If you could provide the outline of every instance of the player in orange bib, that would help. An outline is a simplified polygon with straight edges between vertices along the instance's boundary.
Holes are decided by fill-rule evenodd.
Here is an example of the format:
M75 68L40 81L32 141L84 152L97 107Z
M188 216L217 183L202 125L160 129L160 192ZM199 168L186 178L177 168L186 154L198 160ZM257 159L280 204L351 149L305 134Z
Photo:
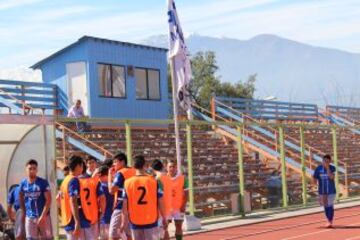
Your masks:
M111 167L109 171L108 180L109 192L115 195L114 204L114 210L111 217L109 231L109 238L113 240L121 239L123 232L120 231L120 227L123 221L125 221L125 225L124 230L129 240L131 237L130 229L128 227L127 220L125 219L122 220L121 216L123 204L123 191L125 180L129 179L135 175L135 169L127 166L127 156L123 153L118 153L113 159L113 167Z
M133 239L136 240L158 240L160 236L159 235L158 225L159 213L160 211L163 221L163 226L166 226L167 224L163 200L163 193L156 179L145 173L145 160L143 156L136 156L134 166L136 170L136 175L125 182L123 213L123 217L128 216L130 226ZM124 227L123 223L121 227L122 228Z
M79 178L81 188L80 195L84 195L86 199L86 205L82 208L89 208L89 212L90 214L88 219L91 225L91 230L93 234L94 238L98 239L99 233L99 217L100 213L104 212L106 203L105 195L101 189L101 186L98 175L93 177L89 175L85 163L83 169L83 174Z
M72 156L69 160L70 175L66 176L62 183L60 187L60 196L61 214L62 224L66 232L67 238L69 240L76 240L93 239L93 233L91 229L91 223L90 221L92 213L91 214L92 209L87 207L87 199L84 193L78 177L82 174L83 170L83 159L78 156Z
M183 174L177 174L177 166L175 162L169 161L167 164L167 172L171 182L171 199L170 216L168 219L170 223L174 219L176 229L175 234L176 240L182 240L183 236L182 226L184 218L187 203L188 199L188 184L187 180Z
M172 199L171 178L162 170L164 170L164 166L161 160L155 159L157 160L154 160L151 166L155 174L155 177L158 181L163 191L163 197L164 207L166 218L166 219L170 218L171 204ZM161 228L159 229L160 233L160 239L166 240L170 239L169 234L167 227L168 226L160 226ZM163 223L159 220L159 224Z
M94 157L90 155L88 156L87 157L85 161L86 165L86 169L85 174L82 174L88 177L92 177L94 174L95 170L99 167L99 163L97 159Z

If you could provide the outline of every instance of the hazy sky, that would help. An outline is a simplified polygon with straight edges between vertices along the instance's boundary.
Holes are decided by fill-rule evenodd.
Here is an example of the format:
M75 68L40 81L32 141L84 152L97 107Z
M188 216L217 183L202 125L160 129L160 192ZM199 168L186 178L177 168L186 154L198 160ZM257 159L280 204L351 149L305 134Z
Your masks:
M0 70L30 65L47 56L51 53L75 41L83 35L88 35L125 41L138 41L149 36L167 33L166 0L4 0L0 0ZM188 34L195 33L202 35L243 39L248 39L258 34L269 33L314 45L341 49L353 52L360 52L360 0L305 0L301 1L293 0L177 0L178 9L184 31Z

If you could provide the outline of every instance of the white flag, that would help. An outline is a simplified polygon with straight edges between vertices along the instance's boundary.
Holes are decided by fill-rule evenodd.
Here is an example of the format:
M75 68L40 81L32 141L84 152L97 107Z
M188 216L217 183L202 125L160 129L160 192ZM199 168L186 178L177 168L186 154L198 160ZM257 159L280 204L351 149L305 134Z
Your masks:
M177 96L180 106L185 110L189 110L191 106L191 96L189 90L189 85L192 77L191 66L188 50L186 46L184 36L182 31L177 13L175 4L174 0L168 0L168 11L169 33L169 58L173 60L173 66L175 74L173 81L175 85L177 92Z

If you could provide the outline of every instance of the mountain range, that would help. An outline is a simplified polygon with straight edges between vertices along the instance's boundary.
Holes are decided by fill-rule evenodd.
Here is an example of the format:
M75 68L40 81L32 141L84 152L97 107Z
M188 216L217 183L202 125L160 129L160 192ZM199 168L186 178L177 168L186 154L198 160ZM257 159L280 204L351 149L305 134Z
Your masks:
M193 55L200 51L215 51L219 69L218 73L222 81L234 82L246 80L250 74L257 74L256 91L256 98L263 99L271 98L281 101L312 102L321 105L327 104L353 106L360 106L360 54L333 49L313 46L269 34L262 34L247 40L242 40L227 38L218 38L195 35L190 35L186 40L190 53ZM166 34L146 38L142 43L154 46L168 47Z

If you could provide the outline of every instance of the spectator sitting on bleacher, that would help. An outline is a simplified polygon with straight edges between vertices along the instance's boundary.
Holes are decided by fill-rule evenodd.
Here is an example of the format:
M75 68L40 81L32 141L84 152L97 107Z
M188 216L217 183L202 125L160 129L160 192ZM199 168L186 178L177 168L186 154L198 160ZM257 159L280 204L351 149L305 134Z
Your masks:
M77 100L76 102L70 109L67 116L69 118L84 118L85 116L83 108L81 105L81 100ZM79 132L83 132L86 130L87 126L85 122L77 121L76 120L76 125L78 133Z

